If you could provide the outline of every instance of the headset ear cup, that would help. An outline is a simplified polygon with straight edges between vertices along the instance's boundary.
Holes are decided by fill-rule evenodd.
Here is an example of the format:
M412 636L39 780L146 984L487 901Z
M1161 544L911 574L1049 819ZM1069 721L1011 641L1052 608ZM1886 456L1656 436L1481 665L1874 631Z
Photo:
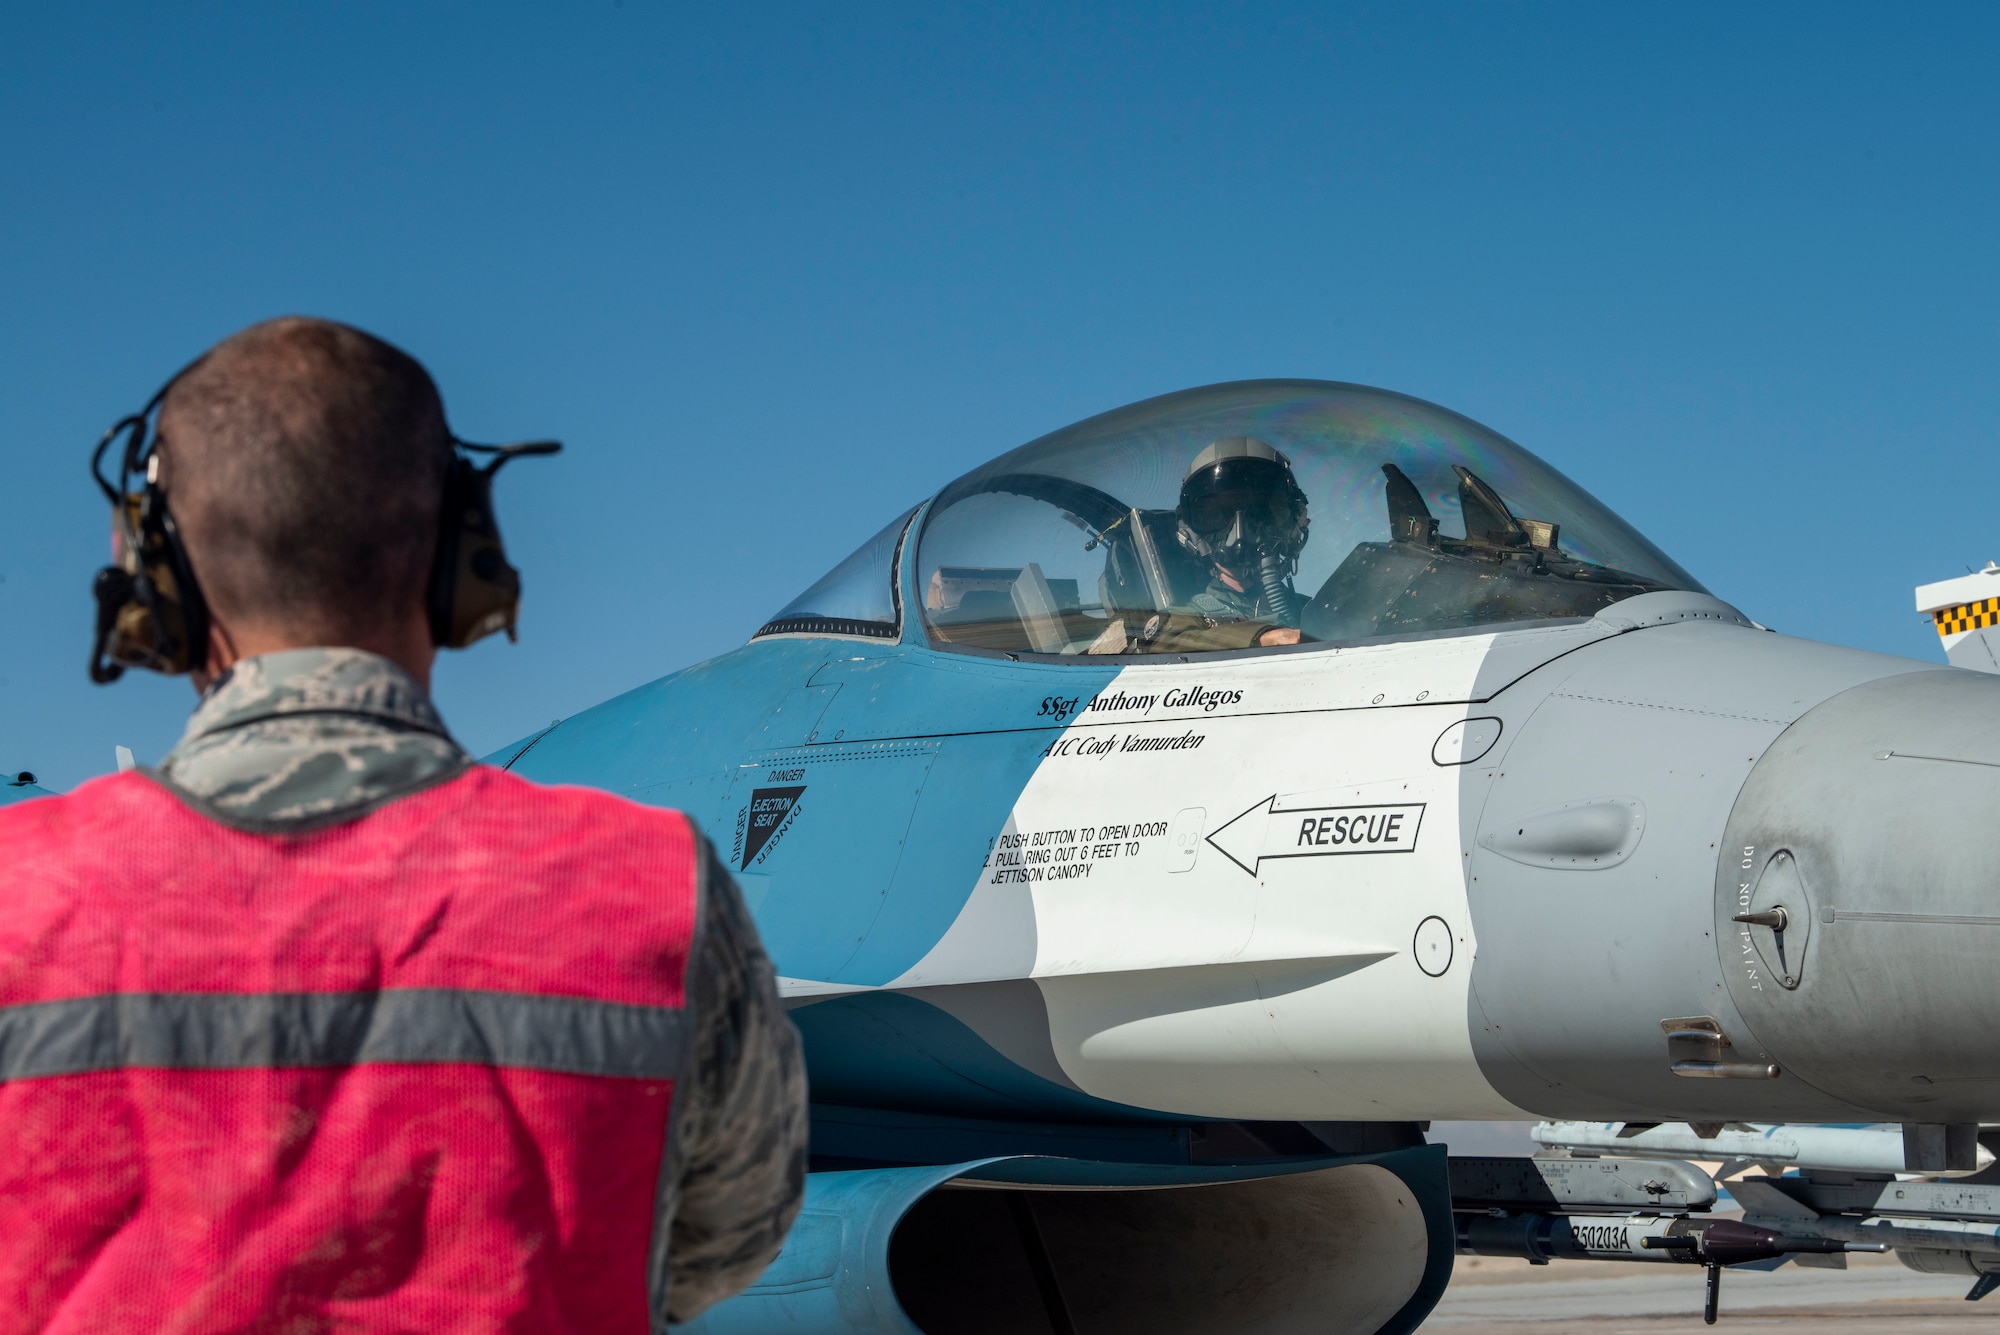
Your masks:
M100 570L92 586L97 602L97 636L91 664L92 680L103 684L117 679L126 667L139 667L175 676L205 667L208 647L208 612L163 496L149 488L147 492L126 498L120 564Z
M460 540L464 519L465 478L473 469L464 457L454 453L446 474L439 516L437 546L430 578L427 601L432 641L439 648L452 647L452 608L457 581Z
M515 639L520 589L519 575L506 558L491 501L493 474L504 458L481 470L463 457L455 458L445 491L437 563L433 571L430 610L433 641L441 648L463 648L501 629Z
M94 682L117 681L126 667L140 667L170 675L202 670L208 661L210 614L158 478L160 439L155 413L178 382L208 357L202 354L161 387L138 413L120 419L100 440L91 458L91 475L113 508L115 564L99 572L92 587L97 604L96 637L89 670ZM121 460L114 483L100 469L105 452L119 444ZM131 488L134 479L144 479L138 491Z
M209 615L205 600L189 561L176 524L161 495L154 498L158 519L158 555L147 571L157 595L161 592L163 572L172 583L154 611L165 622L170 638L167 671L178 674L204 669L208 657Z
M96 629L89 669L90 680L99 684L114 682L124 675L125 667L115 656L114 636L121 612L135 597L132 578L122 567L110 566L99 570L93 580L92 591L97 606Z

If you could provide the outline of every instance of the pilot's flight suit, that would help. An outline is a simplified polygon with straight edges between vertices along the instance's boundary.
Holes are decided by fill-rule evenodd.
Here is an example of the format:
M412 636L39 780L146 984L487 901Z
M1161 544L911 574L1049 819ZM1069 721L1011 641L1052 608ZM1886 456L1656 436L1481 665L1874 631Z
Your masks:
M1218 577L1210 580L1206 587L1189 598L1188 605L1197 613L1206 618L1213 624L1225 624L1258 620L1262 600L1257 595L1232 589ZM1266 626L1279 623L1267 611L1262 619Z
M473 762L449 739L420 686L388 661L356 650L296 650L245 661L211 692L158 774L126 772L0 814L0 1330L647 1331L696 1312L751 1280L777 1250L803 1192L804 1096L796 1034L778 1009L767 963L729 877L684 817L584 789L547 789Z

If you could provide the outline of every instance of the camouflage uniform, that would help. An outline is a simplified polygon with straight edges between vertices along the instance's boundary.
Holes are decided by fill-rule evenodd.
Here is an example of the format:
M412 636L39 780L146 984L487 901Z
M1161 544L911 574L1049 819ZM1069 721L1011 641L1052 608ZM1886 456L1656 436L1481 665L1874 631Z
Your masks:
M699 1022L691 1065L676 1089L674 1160L665 1174L674 1217L669 1240L672 1317L683 1322L748 1285L776 1253L803 1199L806 1117L804 1072L797 1036L776 998L772 969L732 879L704 839L702 929L690 968L689 998ZM195 711L183 737L154 773L189 802L226 825L266 833L300 832L353 819L389 801L456 776L474 762L450 737L424 689L402 669L381 656L344 647L281 651L241 661L217 680Z
M242 660L216 681L193 714L181 741L159 766L158 775L209 814L233 826L260 831L295 832L350 820L388 801L458 775L473 761L450 737L422 686L388 659L354 648L287 650Z

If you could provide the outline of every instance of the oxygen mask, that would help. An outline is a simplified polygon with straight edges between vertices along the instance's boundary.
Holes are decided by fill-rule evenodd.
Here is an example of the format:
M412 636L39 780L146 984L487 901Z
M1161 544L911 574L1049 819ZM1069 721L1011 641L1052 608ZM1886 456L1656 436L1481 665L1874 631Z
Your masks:
M1253 595L1261 594L1267 613L1285 617L1295 613L1295 598L1285 584L1304 546L1308 531L1307 502L1285 457L1267 443L1247 436L1216 441L1199 454L1183 478L1178 508L1180 541L1186 549L1227 573Z

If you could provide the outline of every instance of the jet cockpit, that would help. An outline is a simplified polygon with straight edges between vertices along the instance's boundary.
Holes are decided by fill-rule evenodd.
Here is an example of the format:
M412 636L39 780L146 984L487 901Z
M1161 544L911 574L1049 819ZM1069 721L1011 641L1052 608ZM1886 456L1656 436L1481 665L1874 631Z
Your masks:
M1495 432L1432 404L1381 389L1313 381L1254 381L1192 389L1097 416L1023 446L960 478L936 497L916 538L922 626L933 647L997 654L1112 657L1228 652L1590 616L1620 599L1663 590L1703 591L1685 570L1568 478ZM894 625L887 566L909 517L905 515L768 624L764 632Z

